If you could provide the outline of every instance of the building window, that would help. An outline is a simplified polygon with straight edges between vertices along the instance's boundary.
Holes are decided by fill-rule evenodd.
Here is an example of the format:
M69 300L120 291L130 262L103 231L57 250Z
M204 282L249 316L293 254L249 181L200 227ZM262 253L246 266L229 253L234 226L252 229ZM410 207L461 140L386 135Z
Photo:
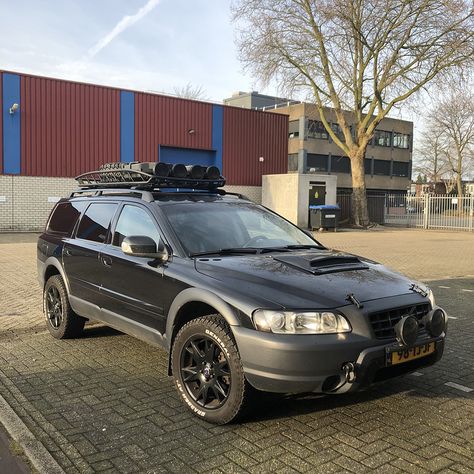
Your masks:
M372 167L372 159L368 158L365 158L364 161L364 168L365 174L370 175L372 172L371 165Z
M408 149L409 147L409 140L410 136L409 135L396 132L394 132L393 137L393 147L403 149Z
M390 176L390 161L384 160L376 160L378 159L374 160L374 175Z
M391 147L391 137L392 133L390 131L376 130L374 134L373 142L375 146Z
M329 135L326 129L321 121L313 120L308 120L308 138L321 139L327 140Z
M345 140L345 138L341 128L338 123L331 123L331 128L339 139L344 142Z
M296 153L292 154L289 154L288 157L288 170L289 172L293 172L298 171L298 154Z
M294 120L296 121L289 121L289 138L295 138L299 137L299 120Z
M350 161L348 157L340 156L335 156L333 155L331 159L331 172L349 173L351 172L351 168Z
M409 163L407 162L402 162L394 161L393 164L393 170L392 174L393 176L404 177L408 177L409 175Z
M307 171L319 171L328 172L328 155L316 154L307 154Z

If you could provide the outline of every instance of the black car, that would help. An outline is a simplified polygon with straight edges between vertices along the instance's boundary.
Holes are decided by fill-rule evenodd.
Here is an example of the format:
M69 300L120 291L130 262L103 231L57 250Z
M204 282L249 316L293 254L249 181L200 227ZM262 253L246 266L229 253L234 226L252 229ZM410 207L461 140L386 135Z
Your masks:
M213 423L226 423L239 416L255 390L284 393L343 393L432 364L442 357L447 323L446 313L435 305L430 289L365 258L325 248L310 235L264 207L220 188L226 181L212 168L142 164L137 163L104 169L77 177L81 189L57 203L38 242L38 272L48 329L55 338L79 337L87 320L96 320L169 351L169 373L174 379L180 396L191 411Z

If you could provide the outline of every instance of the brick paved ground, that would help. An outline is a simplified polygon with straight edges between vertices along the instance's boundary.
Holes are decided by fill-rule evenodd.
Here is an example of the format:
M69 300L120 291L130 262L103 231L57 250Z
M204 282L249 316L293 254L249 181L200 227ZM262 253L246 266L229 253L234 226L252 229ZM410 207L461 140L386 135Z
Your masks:
M189 414L182 406L166 373L166 353L110 329L98 326L88 327L85 338L60 342L51 338L45 328L40 308L40 294L36 282L35 246L27 236L1 238L0 252L0 393L67 472L282 472L431 472L436 471L466 473L474 471L474 393L444 385L450 381L474 389L474 336L473 299L474 279L463 277L472 273L474 235L412 231L375 232L344 232L317 236L327 245L350 250L384 262L417 278L440 278L431 282L440 302L456 319L450 320L450 333L445 357L438 365L359 394L333 397L271 397L260 402L251 420L241 424L222 427L211 426ZM445 276L458 276L446 281Z

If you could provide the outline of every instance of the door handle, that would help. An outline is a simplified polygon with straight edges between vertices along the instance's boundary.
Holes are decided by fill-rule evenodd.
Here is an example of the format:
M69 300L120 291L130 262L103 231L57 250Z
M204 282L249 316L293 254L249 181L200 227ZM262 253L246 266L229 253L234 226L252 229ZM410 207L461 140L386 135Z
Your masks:
M102 255L100 259L103 265L108 266L106 267L111 267L113 262L112 257L106 255Z
M67 249L64 251L64 252L66 256L72 256L73 254L71 250Z

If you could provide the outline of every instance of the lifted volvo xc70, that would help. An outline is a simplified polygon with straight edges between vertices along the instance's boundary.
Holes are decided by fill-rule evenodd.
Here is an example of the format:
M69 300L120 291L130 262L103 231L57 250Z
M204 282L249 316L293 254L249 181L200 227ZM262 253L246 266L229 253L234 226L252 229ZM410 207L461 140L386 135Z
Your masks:
M48 329L55 338L79 337L87 320L96 320L169 351L169 372L185 405L195 414L213 423L227 423L241 414L253 391L343 393L432 364L442 357L447 321L445 312L436 306L430 289L367 259L326 248L309 235L267 208L221 189L225 182L217 168L149 163L112 164L77 178L80 189L56 205L38 242L38 271Z

